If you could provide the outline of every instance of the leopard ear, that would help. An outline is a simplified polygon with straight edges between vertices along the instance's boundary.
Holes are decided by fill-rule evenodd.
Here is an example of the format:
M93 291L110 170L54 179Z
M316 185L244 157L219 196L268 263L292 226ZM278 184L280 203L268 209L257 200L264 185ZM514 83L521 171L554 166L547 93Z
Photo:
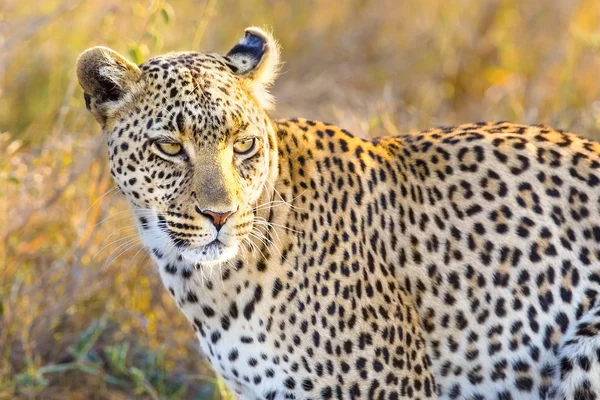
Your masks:
M227 53L226 58L233 73L239 76L248 87L250 91L262 106L266 109L272 108L273 104L273 97L269 94L268 89L273 83L279 70L279 47L272 35L259 28L254 27L250 27L245 30L245 36Z
M82 52L77 61L77 74L79 82L83 89L87 107L102 125L117 110L132 96L135 88L140 80L141 72L138 67L113 50L105 47L94 47Z

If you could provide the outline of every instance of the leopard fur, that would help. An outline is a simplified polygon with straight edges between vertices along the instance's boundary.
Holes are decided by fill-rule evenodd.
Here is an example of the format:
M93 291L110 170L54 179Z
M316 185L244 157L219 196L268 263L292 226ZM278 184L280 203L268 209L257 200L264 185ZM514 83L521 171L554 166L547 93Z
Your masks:
M241 41L226 56L193 52L162 55L136 66L106 47L83 52L76 69L90 110L102 126L108 142L111 174L130 202L143 241L155 261L164 284L196 332L204 354L233 391L244 399L428 399L598 399L600 390L600 144L544 125L528 126L505 123L479 123L432 129L418 134L365 140L333 125L305 119L271 120L267 112L272 103L267 90L277 73L278 46L270 34L250 27ZM240 153L250 142L252 153ZM164 152L179 149L175 155Z

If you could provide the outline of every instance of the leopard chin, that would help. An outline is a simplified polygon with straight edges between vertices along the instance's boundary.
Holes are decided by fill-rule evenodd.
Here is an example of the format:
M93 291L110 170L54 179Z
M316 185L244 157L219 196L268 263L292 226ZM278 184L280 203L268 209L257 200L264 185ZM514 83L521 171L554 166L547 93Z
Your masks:
M226 245L217 239L212 242L199 248L189 248L181 249L180 253L183 259L193 264L201 264L208 265L227 262L236 256L238 252L238 244Z

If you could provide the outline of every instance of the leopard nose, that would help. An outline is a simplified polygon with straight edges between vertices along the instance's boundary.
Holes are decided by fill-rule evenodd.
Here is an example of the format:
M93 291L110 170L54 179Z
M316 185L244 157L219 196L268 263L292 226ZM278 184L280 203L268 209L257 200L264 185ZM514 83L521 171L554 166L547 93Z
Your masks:
M210 210L206 209L201 211L197 206L196 211L205 216L211 219L218 232L220 230L230 216L235 213L236 210L224 212L217 212Z

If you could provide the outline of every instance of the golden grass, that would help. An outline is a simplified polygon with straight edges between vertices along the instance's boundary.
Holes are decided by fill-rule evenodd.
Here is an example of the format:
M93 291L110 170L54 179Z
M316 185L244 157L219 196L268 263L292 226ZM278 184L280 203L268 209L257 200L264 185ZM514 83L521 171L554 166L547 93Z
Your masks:
M266 1L250 0L164 1L70 0L35 1L5 0L0 5L0 251L0 398L221 398L222 388L200 357L192 331L163 289L150 261L140 248L122 197L112 192L101 131L86 110L74 74L74 60L84 48L105 44L139 62L155 54L176 50L227 51L248 25L271 26L283 47L284 71L274 89L278 104L274 116L304 116L340 124L362 137L413 131L434 125L483 120L507 120L526 123L542 122L600 139L600 3L596 0L519 1L515 0L430 0Z

